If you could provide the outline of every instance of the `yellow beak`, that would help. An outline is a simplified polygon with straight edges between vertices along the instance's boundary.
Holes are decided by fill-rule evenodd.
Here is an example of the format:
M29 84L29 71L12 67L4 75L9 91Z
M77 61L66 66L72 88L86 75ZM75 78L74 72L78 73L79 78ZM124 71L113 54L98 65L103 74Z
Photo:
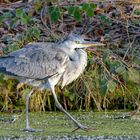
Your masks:
M84 42L86 43L81 43L81 45L83 48L90 47L103 46L105 46L105 44L97 42L93 42L89 43L90 42Z

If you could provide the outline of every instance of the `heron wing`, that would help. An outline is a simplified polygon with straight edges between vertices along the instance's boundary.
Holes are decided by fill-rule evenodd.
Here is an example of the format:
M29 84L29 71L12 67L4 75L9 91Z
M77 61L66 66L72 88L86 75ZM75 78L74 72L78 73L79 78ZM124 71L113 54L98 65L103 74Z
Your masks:
M62 49L54 46L54 44L40 43L32 43L19 50L16 51L4 57L0 58L0 71L1 71L9 75L24 77L32 79L43 79L51 76L57 74L63 73L66 67L66 63L68 59L68 57Z

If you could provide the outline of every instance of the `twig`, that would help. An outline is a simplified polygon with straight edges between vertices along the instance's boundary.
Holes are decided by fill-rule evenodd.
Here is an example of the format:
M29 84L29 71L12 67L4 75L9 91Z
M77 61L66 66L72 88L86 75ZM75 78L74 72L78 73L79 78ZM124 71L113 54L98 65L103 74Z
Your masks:
M116 19L114 19L105 14L100 14L103 15L110 19L111 20L116 22L117 23L121 23L121 24L129 27L130 26L136 29L139 29L140 31L140 27L138 27L129 23L127 25L126 23Z
M40 14L41 21L45 28L47 29L53 39L54 37L55 41L57 39L54 33L54 32L51 31L51 30L44 21L43 19L44 11L46 14L47 10L46 12L46 7L43 7Z
M129 45L130 44L126 51L122 60L124 61L128 53L134 42L136 38L136 37L135 35L132 42L131 43L129 34L128 30L128 26L126 26L127 28L127 33L129 41Z

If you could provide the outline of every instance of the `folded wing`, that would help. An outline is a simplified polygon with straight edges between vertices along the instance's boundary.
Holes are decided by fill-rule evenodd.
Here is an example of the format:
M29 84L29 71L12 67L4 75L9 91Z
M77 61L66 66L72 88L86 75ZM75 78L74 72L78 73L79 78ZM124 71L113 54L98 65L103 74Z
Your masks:
M33 44L29 44L23 48L14 52L9 54L9 55L0 58L0 72L13 76L25 77L31 79L43 79L52 76L56 74L62 74L65 70L66 66L67 68L68 57L65 53L65 52L60 49L62 48L57 47L52 44L44 43L31 43Z

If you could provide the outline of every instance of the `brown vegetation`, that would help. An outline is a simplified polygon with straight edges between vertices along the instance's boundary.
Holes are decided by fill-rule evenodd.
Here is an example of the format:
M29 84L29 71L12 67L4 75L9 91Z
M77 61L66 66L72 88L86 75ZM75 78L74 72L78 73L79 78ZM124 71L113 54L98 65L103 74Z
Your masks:
M0 54L6 54L22 47L26 44L33 41L56 41L70 33L71 31L83 34L89 37L107 44L104 48L97 48L89 51L88 54L89 57L87 71L77 80L72 84L61 91L58 86L57 91L59 100L63 103L65 109L76 109L80 110L84 109L86 110L97 109L100 111L108 109L134 109L139 108L140 100L140 55L139 57L140 49L140 14L139 1L115 1L111 2L107 1L103 2L96 1L92 1L88 3L79 1L70 2L66 1L58 2L41 0L43 1L35 0L35 2L24 3L14 2L8 3L5 1L0 1L1 4L3 2L3 6L0 6L0 26L1 24L0 33ZM0 95L0 107L2 111L7 111L11 112L16 111L22 111L24 104L24 97L30 87L24 86L17 92L16 87L19 82L12 80L8 80L1 76L0 81L1 86ZM35 111L40 110L56 110L51 94L46 91L42 93L36 90L36 93L32 95L30 102L30 109Z

